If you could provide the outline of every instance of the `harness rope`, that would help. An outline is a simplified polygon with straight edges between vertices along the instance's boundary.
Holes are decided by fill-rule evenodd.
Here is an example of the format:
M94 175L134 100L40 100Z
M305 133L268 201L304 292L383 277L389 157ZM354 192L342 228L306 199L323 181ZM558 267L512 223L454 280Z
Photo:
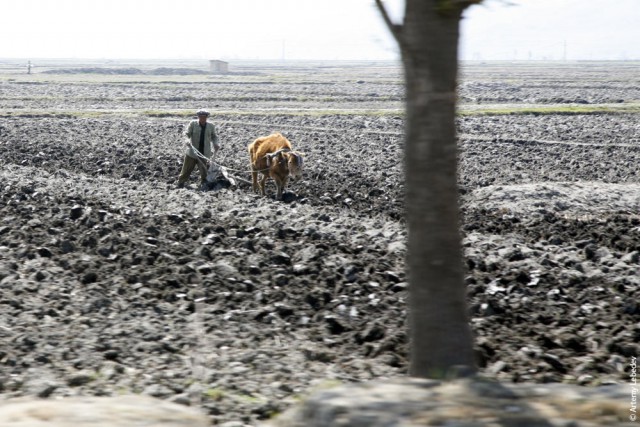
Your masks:
M223 164L216 162L208 158L204 155L195 147L188 141L185 141L185 147L187 148L191 147L193 152L200 158L204 160L207 164L212 163L225 168L230 171L232 171L252 174L254 172L262 172L270 169L270 167L265 168L256 170L251 170L249 171L241 169L236 169L224 166ZM263 157L267 157L267 155ZM290 151L292 150L287 150Z
M268 166L266 168L255 170L248 170L231 168L223 165L208 158L197 149L190 141L186 140L183 146L188 149L191 148L196 155L198 157L204 160L208 164L212 163L218 166L223 167L230 171L251 174L265 171L270 169L270 159L267 159ZM218 125L221 126L228 123L234 123L229 121L226 121ZM286 151L294 151L287 148ZM263 157L269 157L269 153ZM246 182L250 182L245 180L244 180Z

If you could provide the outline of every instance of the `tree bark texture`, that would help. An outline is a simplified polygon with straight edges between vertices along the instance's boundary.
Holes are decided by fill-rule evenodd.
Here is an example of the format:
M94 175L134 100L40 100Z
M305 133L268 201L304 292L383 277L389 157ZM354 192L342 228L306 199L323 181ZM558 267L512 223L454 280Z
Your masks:
M397 34L405 71L406 87L406 149L405 153L407 218L408 224L408 264L410 288L409 304L410 312L409 318L411 347L410 354L410 376L444 379L455 374L458 366L467 366L467 372L475 371L472 334L469 326L462 258L457 179L457 146L455 125L459 27L463 6L444 0L406 0L404 23Z

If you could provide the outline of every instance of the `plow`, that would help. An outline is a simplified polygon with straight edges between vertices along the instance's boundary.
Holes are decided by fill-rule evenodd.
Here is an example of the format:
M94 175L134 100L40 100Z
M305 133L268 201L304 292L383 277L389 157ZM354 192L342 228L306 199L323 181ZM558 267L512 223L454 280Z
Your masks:
M246 186L251 186L251 181L245 179L231 173L232 170L212 160L204 160L198 157L198 167L206 169L206 180L201 185L200 190L207 191L216 191L227 188Z

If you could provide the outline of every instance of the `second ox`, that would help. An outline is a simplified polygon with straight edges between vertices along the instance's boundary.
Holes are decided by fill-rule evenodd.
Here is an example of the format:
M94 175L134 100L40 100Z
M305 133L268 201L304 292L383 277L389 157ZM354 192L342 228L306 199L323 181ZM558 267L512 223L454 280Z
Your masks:
M290 142L281 133L274 133L268 136L259 137L248 146L250 157L252 173L252 185L255 192L259 189L261 194L265 196L265 183L268 178L273 178L277 189L276 200L282 200L283 196L283 192L290 177L294 181L302 176L303 162L303 154L293 150ZM258 184L258 173L263 174Z

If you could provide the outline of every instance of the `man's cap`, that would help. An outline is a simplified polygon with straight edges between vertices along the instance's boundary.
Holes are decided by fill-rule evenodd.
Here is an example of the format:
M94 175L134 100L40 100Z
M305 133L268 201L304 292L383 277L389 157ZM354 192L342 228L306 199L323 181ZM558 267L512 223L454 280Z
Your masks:
M201 109L195 114L198 116L209 116L210 114L207 110Z

